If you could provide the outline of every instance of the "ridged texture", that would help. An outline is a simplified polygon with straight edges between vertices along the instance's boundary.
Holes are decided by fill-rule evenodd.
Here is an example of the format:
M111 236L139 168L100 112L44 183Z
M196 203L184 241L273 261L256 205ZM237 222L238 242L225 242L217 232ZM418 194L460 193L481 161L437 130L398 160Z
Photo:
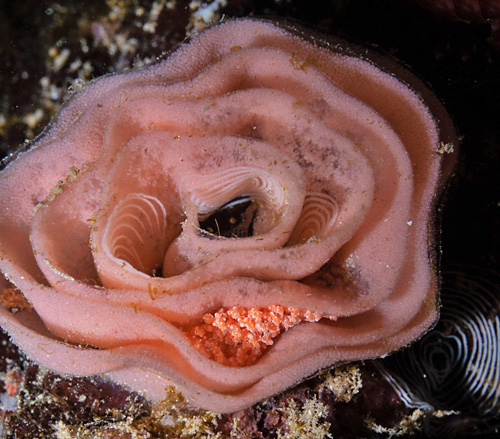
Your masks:
M118 263L125 263L142 272L152 274L157 269L161 267L165 250L164 246L166 226L166 211L164 206L157 198L143 194L132 193L127 196L113 211L106 226L103 238L103 248L110 259L115 258Z
M457 271L444 273L445 282L443 286L441 317L437 327L409 349L386 360L387 369L380 366L408 406L432 410L454 411L454 414L436 420L428 427L433 430L449 434L467 430L467 423L472 420L478 432L484 433L497 430L500 413L500 291L498 274L477 268L473 273L470 268L464 272Z
M237 197L249 197L255 200L261 200L271 205L277 210L282 210L285 200L284 190L274 180L271 175L258 169L240 167L236 167L213 175L207 178L207 182L190 191L190 195L192 202L198 206L198 216L200 220L204 219L210 214L216 211L229 201Z
M310 239L321 238L329 234L335 224L338 214L339 208L337 203L334 198L327 194L321 193L308 193L305 197L301 215L295 227L288 244L296 244L303 243Z

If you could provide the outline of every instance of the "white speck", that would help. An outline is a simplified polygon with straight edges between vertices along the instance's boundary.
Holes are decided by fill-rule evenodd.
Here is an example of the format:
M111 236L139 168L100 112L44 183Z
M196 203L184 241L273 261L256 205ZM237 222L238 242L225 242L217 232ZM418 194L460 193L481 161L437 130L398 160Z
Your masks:
M227 5L227 0L215 0L209 4L203 2L203 3L199 0L192 0L188 7L193 11L192 18L192 23L194 28L194 32L201 32L205 28L207 24L218 21L220 17L219 9Z
M43 118L44 114L43 110L39 108L34 112L27 115L23 118L23 122L30 128L32 129L37 126L37 125Z
M175 420L173 416L171 415L165 415L161 418L160 423L164 426L174 426L175 424Z
M76 78L73 82L68 88L68 92L71 94L73 94L82 90L85 86L85 82L84 80L80 78Z
M208 23L214 19L214 15L220 7L226 6L227 2L226 0L215 0L214 2L204 7L202 7L195 12L195 16L199 17L206 23Z
M450 154L454 152L454 147L453 143L445 143L441 141L439 144L437 149L436 152L441 155L448 154Z
M412 225L412 221L408 221L407 223L410 227Z
M147 22L143 26L144 32L151 33L155 32L159 17L162 11L165 6L165 0L154 1L150 10Z
M17 395L11 396L9 396L5 393L0 393L0 406L2 407L2 411L16 411L18 400ZM2 431L2 426L0 423L0 434Z
M66 48L65 48L55 57L53 67L53 71L56 72L60 70L64 65L68 59L68 58L70 54L70 50Z
M51 85L50 90L50 98L55 101L60 99L60 92L55 86Z
M82 65L82 62L80 58L78 58L78 59L74 61L70 64L68 72L74 72L78 70Z

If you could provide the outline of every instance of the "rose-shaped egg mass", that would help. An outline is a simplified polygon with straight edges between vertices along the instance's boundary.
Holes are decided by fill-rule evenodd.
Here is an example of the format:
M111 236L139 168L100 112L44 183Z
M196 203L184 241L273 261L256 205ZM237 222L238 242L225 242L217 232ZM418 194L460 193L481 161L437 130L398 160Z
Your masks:
M166 385L176 385L198 406L220 412L236 411L285 389L321 369L338 362L383 356L416 340L437 318L437 281L433 257L433 212L442 184L442 153L446 135L422 98L407 85L419 82L395 63L379 56L377 61L394 70L402 80L362 57L363 51L323 41L298 30L260 20L246 19L223 22L190 40L165 59L143 69L99 78L69 100L50 127L23 153L6 165L0 176L0 242L3 300L0 322L26 354L40 364L58 372L79 375L103 374L154 399L164 398ZM450 122L433 96L422 87L423 96L438 112L441 125Z

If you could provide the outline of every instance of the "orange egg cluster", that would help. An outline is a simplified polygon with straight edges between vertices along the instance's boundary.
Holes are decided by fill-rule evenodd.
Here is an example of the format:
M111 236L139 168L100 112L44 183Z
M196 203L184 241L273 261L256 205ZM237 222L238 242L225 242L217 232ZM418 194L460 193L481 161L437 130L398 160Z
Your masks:
M189 329L186 333L188 338L195 347L211 359L227 366L246 366L255 363L264 352L267 347L273 344L275 339L281 333L302 322L316 322L322 318L320 313L309 311L301 311L291 307L274 305L260 309L254 308L249 309L240 307L234 307L227 309L222 308L214 314L206 314L203 318L203 323Z

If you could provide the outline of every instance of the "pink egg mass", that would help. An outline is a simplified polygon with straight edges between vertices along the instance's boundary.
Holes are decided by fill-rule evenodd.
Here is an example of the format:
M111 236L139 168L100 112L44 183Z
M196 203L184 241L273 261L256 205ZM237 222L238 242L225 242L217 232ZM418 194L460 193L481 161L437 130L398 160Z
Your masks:
M177 386L194 405L217 412L230 412L244 408L284 390L324 368L338 363L384 356L413 342L429 329L438 319L438 290L436 230L437 207L457 146L452 124L440 103L422 83L393 60L338 40L327 41L293 26L252 19L224 21L190 40L167 57L145 68L98 78L70 99L49 127L28 149L9 162L0 175L0 260L2 300L0 324L23 351L38 364L61 373L79 376L101 374L156 401L165 398L168 386Z

